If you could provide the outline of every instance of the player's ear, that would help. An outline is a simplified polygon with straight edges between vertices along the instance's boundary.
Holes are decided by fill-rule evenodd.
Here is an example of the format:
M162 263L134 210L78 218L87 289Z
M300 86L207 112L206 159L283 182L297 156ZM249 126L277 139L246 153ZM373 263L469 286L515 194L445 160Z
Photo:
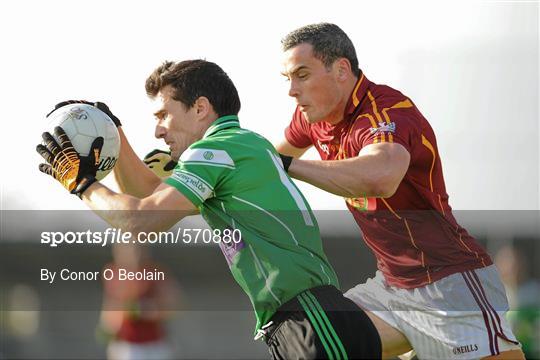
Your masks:
M197 98L194 105L196 112L198 117L203 118L207 116L210 112L212 110L212 106L207 97L201 96L201 97Z
M334 66L336 69L337 73L337 77L339 81L345 81L352 72L351 65L348 59L344 58L339 58L339 59L335 61Z

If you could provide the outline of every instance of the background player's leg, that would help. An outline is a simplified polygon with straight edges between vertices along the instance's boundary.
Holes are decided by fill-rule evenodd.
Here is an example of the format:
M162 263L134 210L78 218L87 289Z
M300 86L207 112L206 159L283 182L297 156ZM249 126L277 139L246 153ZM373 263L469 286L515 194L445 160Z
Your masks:
M483 358L485 360L496 360L494 359L501 360L525 360L524 352L520 349L513 349L515 350L510 350L501 352L500 354Z
M408 352L413 349L406 337L398 330L394 328L370 311L365 310L366 313L376 327L380 337L382 345L382 358L391 358Z
M393 358L408 352L413 349L408 340L402 332L398 329L392 312L386 300L392 298L388 291L388 287L381 272L377 271L375 277L348 290L344 295L350 299L364 310L378 331L382 346L382 358ZM381 314L376 315L377 312Z

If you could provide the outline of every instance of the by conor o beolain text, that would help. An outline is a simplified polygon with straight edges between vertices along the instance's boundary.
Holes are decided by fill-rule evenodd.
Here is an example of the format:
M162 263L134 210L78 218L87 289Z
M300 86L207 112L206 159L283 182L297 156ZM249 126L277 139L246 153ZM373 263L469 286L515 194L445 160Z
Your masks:
M149 232L141 232L133 233L114 228L109 228L103 231L42 231L40 243L52 247L57 247L61 245L86 244L104 246L115 244L128 244L132 243L151 244L206 244L215 243L217 244L222 242L226 244L237 243L241 242L241 234L239 229L197 229L179 228L175 231Z

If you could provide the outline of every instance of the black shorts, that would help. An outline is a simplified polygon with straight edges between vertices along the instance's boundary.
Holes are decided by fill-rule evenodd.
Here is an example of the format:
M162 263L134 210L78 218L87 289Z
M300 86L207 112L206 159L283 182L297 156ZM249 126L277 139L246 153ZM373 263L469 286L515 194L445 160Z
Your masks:
M382 354L380 337L375 327L365 312L333 286L321 286L304 291L288 302L280 307L271 319L272 324L266 328L265 340L273 359L380 359Z

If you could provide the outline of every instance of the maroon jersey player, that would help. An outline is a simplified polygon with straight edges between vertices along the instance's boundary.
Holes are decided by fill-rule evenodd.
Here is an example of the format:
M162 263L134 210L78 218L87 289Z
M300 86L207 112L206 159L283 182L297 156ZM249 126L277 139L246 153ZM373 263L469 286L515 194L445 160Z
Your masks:
M376 276L345 294L368 311L381 336L384 356L395 356L414 348L420 357L445 357L474 358L492 356L522 358L520 347L504 319L504 314L508 309L503 287L490 257L476 241L454 218L445 187L441 162L433 129L409 97L390 87L372 83L359 68L354 47L347 35L336 25L323 23L305 26L290 33L282 41L285 57L283 74L290 82L289 95L295 98L297 106L282 143L277 146L285 167L291 176L346 199L347 206L360 228L365 241L376 256L378 270ZM297 160L312 145L319 153L322 160ZM437 310L432 317L426 315L426 308ZM404 316L399 310L420 310ZM437 329L429 327L443 323ZM467 310L470 314L461 320ZM458 300L448 300L457 295Z

